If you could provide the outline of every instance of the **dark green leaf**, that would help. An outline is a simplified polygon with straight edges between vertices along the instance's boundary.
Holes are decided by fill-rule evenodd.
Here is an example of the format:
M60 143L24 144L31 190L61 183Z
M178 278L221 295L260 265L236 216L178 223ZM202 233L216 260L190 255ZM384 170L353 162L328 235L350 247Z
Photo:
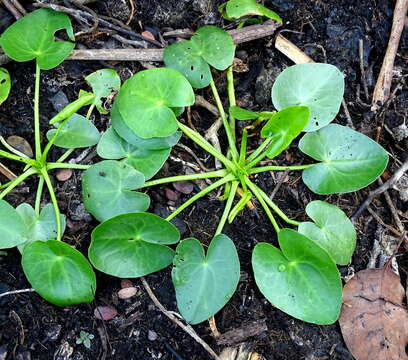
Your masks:
M27 241L27 227L25 223L21 217L16 210L9 204L5 200L0 200L0 234L1 232L0 241L0 249L5 249L14 247L22 244Z
M0 66L0 105L6 100L9 94L11 87L11 81L9 73L6 68L2 68Z

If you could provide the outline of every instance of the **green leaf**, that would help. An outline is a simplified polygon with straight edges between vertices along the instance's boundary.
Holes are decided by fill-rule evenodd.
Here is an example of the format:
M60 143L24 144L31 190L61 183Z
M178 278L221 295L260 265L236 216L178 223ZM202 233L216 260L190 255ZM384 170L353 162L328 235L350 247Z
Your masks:
M231 0L226 3L225 12L228 19L236 19L240 18L244 16L253 15L264 16L274 20L281 23L282 21L281 17L273 11L257 3L256 0Z
M259 118L261 116L260 113L256 112L254 112L241 108L237 106L231 106L229 109L230 114L235 118L238 120L250 120Z
M252 262L256 283L263 295L276 307L288 314L303 321L322 325L333 324L338 318L342 301L342 286L339 271L327 252L307 237L290 229L283 229L277 234L281 250L267 243L258 243L253 251Z
M27 233L27 227L25 223L21 217L16 210L9 204L5 200L0 200L0 234L1 232L0 241L0 249L5 249L14 247L22 244L27 241L26 235Z
M9 73L5 68L0 67L0 105L7 99L11 88L11 81Z
M272 100L276 109L280 110L286 107L294 105L304 105L310 107L311 115L308 124L304 130L308 132L317 130L329 124L335 117L339 111L344 92L344 78L342 73L334 66L329 64L315 63L307 63L291 66L283 71L277 78L272 89Z
M365 187L371 183L382 174L388 163L388 154L380 145L368 137L347 127L335 124L331 124L316 132L305 134L299 143L299 149L304 153L321 162L310 167L304 170L302 176L304 183L314 192L318 194L324 194L343 193L355 191Z
M52 303L59 306L67 306L82 303L90 303L94 298L96 287L96 278L91 266L85 257L78 251L63 242L54 240L50 240L45 242L39 241L34 241L25 247L22 256L22 264L25 275L32 286L43 298Z
M75 40L71 23L69 18L66 14L49 9L38 9L26 15L7 28L0 38L0 45L6 54L14 60L20 62L30 61L36 58L39 69L48 70L54 68L67 58L76 44L70 42L62 41L55 42L54 35L56 31L62 30L66 30L68 37L73 41Z
M117 105L124 122L136 135L142 138L163 137L169 136L175 133L178 128L178 123L175 115L171 108L193 105L195 100L193 89L185 77L175 70L166 68L156 68L139 72L126 81L123 85L116 99Z
M55 210L52 204L47 204L43 207L38 216L32 206L26 203L22 203L15 209L19 214L27 226L27 230L26 234L27 242L17 247L21 253L26 246L33 241L44 241L57 239L57 230ZM62 233L64 233L66 225L65 216L61 214L60 217L61 221Z
M70 149L88 147L97 144L100 138L100 134L98 130L89 120L82 116L78 114L74 114L70 116L59 132L54 143L57 146L64 148ZM46 135L48 140L51 140L58 130L56 129L50 129Z
M128 143L117 134L113 128L109 128L102 136L97 147L97 153L101 158L116 160L123 159L126 164L131 166L142 173L146 180L151 178L160 170L170 154L172 148L158 149L150 149L143 145L144 142L148 143L151 139L141 139L141 146L133 145Z
M113 91L117 91L120 89L121 81L119 76L115 69L102 69L89 74L85 79L92 88L95 98L94 103L98 111L102 114L106 114L109 112L103 108L101 99L109 96Z
M180 235L176 227L169 222L153 214L147 213L130 213L117 216L104 222L95 228L92 234L92 239L89 251L89 258L94 267L103 272L115 276L125 278L131 278L143 276L162 269L171 264L174 256L174 251L165 245L177 243L180 239Z
M234 243L225 235L221 234L214 237L209 246L206 257L203 247L200 242L195 238L191 238L184 240L177 246L176 253L173 263L172 277L176 292L177 303L181 314L188 323L197 324L206 320L223 308L232 296L235 291L239 281L240 275L240 266L237 252Z
M321 246L322 248L326 250L335 262L340 265L347 265L355 249L356 243L356 232L352 223L343 211L336 206L323 201L316 200L309 203L306 207L306 213L315 222L302 222L299 226L298 231Z
M193 87L198 88L202 88L208 86L212 80L210 65L219 70L224 70L232 64L235 51L235 46L231 37L226 31L214 26L205 26L200 28L190 40L181 42L171 45L164 50L164 61L167 67L175 69L184 75L190 82Z
M112 160L106 160L93 165L85 171L82 181L82 194L85 207L94 217L100 221L104 221L115 216L126 213L144 211L150 206L150 199L146 194L133 191L141 186L145 180L143 174L133 168L127 164Z
M261 129L261 137L267 137L272 139L272 143L269 149L267 156L272 159L278 155L289 146L294 139L300 134L308 122L310 115L310 109L306 106L291 106L281 110L276 113L274 113L266 125Z

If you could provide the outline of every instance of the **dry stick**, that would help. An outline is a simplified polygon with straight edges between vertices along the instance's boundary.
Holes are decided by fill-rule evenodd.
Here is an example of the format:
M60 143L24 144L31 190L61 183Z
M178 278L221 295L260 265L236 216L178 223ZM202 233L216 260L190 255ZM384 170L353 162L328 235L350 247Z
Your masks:
M0 173L2 174L10 180L12 180L16 178L17 177L14 173L1 163L0 164Z
M28 289L17 290L6 292L0 294L0 298L5 296L17 294L30 292L34 292L36 291L32 288L28 288Z
M217 360L221 360L218 356L211 348L207 343L202 340L190 325L186 325L181 321L171 312L165 309L163 305L159 301L155 295L147 282L144 277L140 277L141 281L143 285L149 296L153 302L163 314L180 327L200 344L204 347L204 348L211 356L213 358Z
M17 20L21 18L24 15L19 12L19 11L13 4L10 0L2 0L2 1L4 5L12 14Z
M384 104L389 97L393 73L394 62L397 52L408 8L408 0L397 0L394 11L392 27L389 41L384 59L376 85L373 94L373 98L372 100L373 104L371 110L376 111Z

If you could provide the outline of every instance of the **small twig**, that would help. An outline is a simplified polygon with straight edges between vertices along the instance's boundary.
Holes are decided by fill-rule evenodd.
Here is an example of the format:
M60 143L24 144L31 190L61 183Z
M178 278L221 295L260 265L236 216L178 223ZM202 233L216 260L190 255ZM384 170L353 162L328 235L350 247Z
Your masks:
M129 25L132 20L133 20L136 9L136 6L133 0L128 0L130 4L131 9L130 10L130 14L128 19L125 24L125 25Z
M277 183L274 188L270 196L269 197L272 201L273 199L286 178L290 171L291 170L287 169L281 174L280 175L280 176Z
M366 74L364 66L364 44L363 39L360 39L359 42L359 53L360 65L360 69L362 80L364 92L367 101L368 100L369 102L369 95L367 83L366 78Z
M143 285L149 296L158 309L167 317L181 328L201 345L202 345L204 349L208 352L213 359L220 360L219 356L215 353L207 343L202 340L190 325L186 325L181 321L171 312L165 309L163 305L159 301L155 295L144 277L140 277L141 281Z
M80 34L76 34L77 36L94 33L97 29L99 25L99 18L95 11L84 5L84 4L77 0L67 0L68 2L73 4L82 10L86 11L92 15L93 19L92 18L93 24L89 29L88 29L79 33Z
M16 290L5 292L0 294L0 298L6 296L17 294L25 293L30 292L34 292L36 291L32 288L27 288L29 289Z
M10 180L12 180L16 178L17 176L10 170L4 165L1 162L0 164L0 173L2 174Z
M218 131L221 127L223 123L223 122L221 118L217 118L217 119L206 132L205 135L205 139L209 141L217 150L221 152L221 148L218 136ZM217 159L215 159L215 167L216 169L220 169L223 167L222 166L221 162Z
M208 319L210 329L212 334L215 339L219 338L221 335L221 334L218 329L216 323L215 318L216 317L212 316Z
M378 223L390 231L395 235L399 237L402 235L400 231L391 226L386 224L374 210L369 206L368 205L367 210L374 218Z
M355 129L351 116L349 112L347 104L344 98L342 100L342 105L347 121L348 125L353 129Z
M219 116L219 112L216 106L212 104L206 100L201 96L200 95L196 95L195 101L195 105L203 107L213 114L214 115L218 117Z
M298 47L290 41L280 34L276 38L275 44L275 48L286 56L296 64L311 63L315 61L307 55Z
M194 152L194 151L187 146L183 144L179 143L177 143L176 146L182 149L191 155L195 160L198 164L201 169L202 170L207 171L211 171L211 170L207 168Z
M23 16L15 6L10 0L2 0L2 1L4 5L12 14L17 20L19 19Z

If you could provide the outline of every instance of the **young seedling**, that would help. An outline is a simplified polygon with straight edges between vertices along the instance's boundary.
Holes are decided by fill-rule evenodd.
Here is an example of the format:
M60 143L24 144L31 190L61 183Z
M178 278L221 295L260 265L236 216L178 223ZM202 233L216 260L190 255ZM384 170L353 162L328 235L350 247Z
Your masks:
M81 329L80 334L76 341L76 344L82 344L88 349L92 348L91 347L91 342L94 338L94 335L82 330Z

